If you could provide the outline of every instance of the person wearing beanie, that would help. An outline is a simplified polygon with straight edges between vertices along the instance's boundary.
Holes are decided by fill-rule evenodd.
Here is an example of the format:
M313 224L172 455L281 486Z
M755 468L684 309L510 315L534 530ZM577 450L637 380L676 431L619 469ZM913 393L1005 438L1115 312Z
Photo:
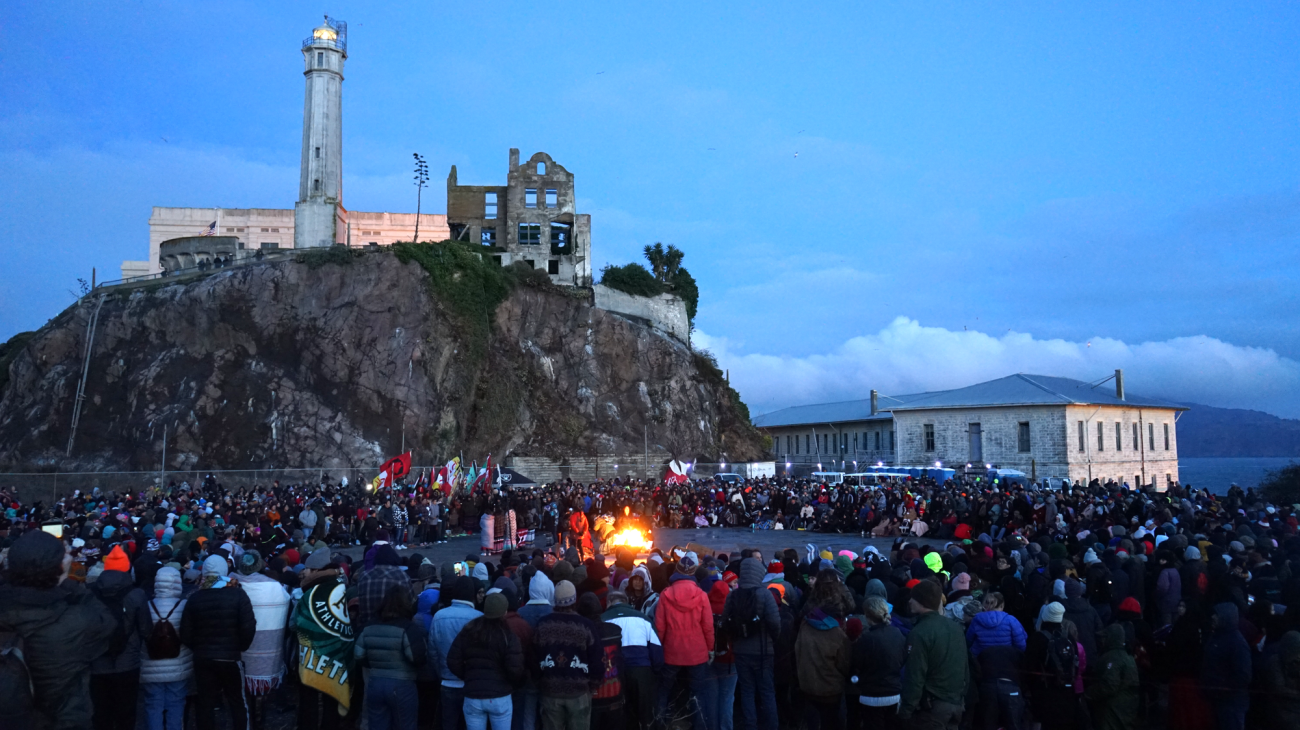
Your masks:
M419 669L427 660L426 635L413 620L415 605L410 585L393 586L383 599L375 622L368 625L356 638L353 651L355 669L367 669L363 702L365 714L370 728L413 728L417 723L418 700L416 681Z
M1046 730L1078 728L1080 710L1079 697L1074 685L1085 658L1079 655L1079 646L1061 626L1066 614L1066 607L1056 600L1042 606L1037 622L1037 629L1027 643L1024 664L1027 669L1023 684L1029 692L1030 708Z
M969 681L969 661L961 624L947 619L942 615L943 591L935 580L924 580L911 590L909 608L914 618L914 626L907 638L907 650L898 719L905 721L910 719L916 727L955 727L960 720Z
M599 635L592 621L576 613L577 591L570 581L560 581L555 586L555 610L540 619L534 632L535 657L543 725L547 728L584 728L590 726L592 707L592 693L601 685L604 656Z
M94 707L91 698L91 664L108 650L116 634L119 641L117 618L90 591L69 586L63 579L72 563L63 541L42 530L24 532L8 549L3 581L0 585L0 632L13 633L22 639L25 659L33 691L31 714L17 714L17 708L6 708L5 721L15 727L89 728L93 726Z
M713 616L708 598L693 577L698 566L692 552L680 557L675 573L660 596L655 608L655 627L663 643L665 667L661 675L657 709L659 714L666 712L673 688L679 675L686 674L694 696L700 699L699 690L706 688L712 676L708 664L712 660L715 642ZM703 702L692 703L695 724L705 722L700 708Z
M181 642L192 650L197 691L197 727L204 730L214 727L216 706L224 700L236 730L245 730L249 711L245 698L241 656L251 645L256 633L256 621L249 595L229 578L229 565L222 555L212 555L202 563L201 589L188 597L181 619L179 630Z
M443 577L442 591L450 597L450 604L433 614L429 634L429 641L441 679L441 703L442 727L453 728L461 721L465 696L463 679L452 671L448 663L449 653L454 642L465 626L483 614L475 608L474 602L478 589L476 581L468 576Z
M400 559L392 545L384 544L374 549L374 566L364 571L357 583L358 613L356 631L358 636L371 623L378 621L380 609L390 590L395 587L406 587L409 592L410 579L407 573L400 565Z
M152 626L147 610L148 597L136 584L131 572L131 563L122 545L118 544L111 549L104 560L104 571L89 586L91 591L118 620L121 627L107 653L95 660L91 668L91 696L94 707L94 723L95 727L135 729L137 715L136 707L139 684L141 645Z

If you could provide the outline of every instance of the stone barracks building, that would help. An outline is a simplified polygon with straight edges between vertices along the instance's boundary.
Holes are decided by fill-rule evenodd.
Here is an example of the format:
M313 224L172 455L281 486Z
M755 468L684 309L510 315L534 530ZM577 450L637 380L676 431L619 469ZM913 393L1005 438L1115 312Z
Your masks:
M1084 483L1096 479L1162 487L1178 479L1176 420L1185 406L1124 393L1122 370L1114 374L1115 388L1060 377L1020 374L952 390L886 397L872 390L871 399L785 408L753 419L756 426L772 436L772 452L779 469L787 463L791 469L856 472L870 466L933 466L980 471L988 466L1018 470L1037 480L1050 477Z

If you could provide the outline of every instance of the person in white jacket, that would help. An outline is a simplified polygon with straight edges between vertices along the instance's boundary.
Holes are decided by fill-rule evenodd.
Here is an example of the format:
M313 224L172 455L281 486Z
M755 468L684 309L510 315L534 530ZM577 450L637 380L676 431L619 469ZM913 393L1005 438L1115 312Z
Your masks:
M149 659L148 639L155 625L165 619L169 620L178 635L186 601L182 599L182 575L176 568L163 567L155 574L154 597L147 605L151 628L141 645L140 687L144 698L145 725L148 730L183 730L184 714L188 686L193 676L192 650L181 644L178 657L167 659Z

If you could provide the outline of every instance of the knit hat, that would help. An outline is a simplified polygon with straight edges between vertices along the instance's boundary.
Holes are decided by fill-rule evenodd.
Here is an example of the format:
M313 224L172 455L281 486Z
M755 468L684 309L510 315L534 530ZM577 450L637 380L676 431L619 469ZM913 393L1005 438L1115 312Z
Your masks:
M293 548L283 551L281 556L290 567L296 566L300 562L301 558L300 552ZM323 551L328 553L328 550Z
M1140 605L1136 598L1131 596L1125 598L1118 607L1120 612L1127 612L1137 614L1141 614L1142 610Z
M557 607L566 607L573 606L576 602L577 598L576 589L572 583L566 580L561 580L555 585L554 598L554 605Z
M937 583L925 579L912 588L911 597L915 601L922 606L933 611L937 611L941 608L942 593Z
M65 553L65 547L62 541L47 532L37 530L26 532L9 548L7 559L8 567L16 572L33 573L51 573L60 570Z
M957 591L970 590L971 579L969 574L963 572L959 574L953 579L952 588Z
M214 555L207 558L202 565L202 576L217 576L224 577L228 576L229 571L229 567L225 559L218 555Z
M129 572L131 567L130 561L125 552L120 544L114 546L107 556L103 560L105 571Z
M241 575L251 575L260 572L265 566L259 553L255 550L246 550L239 562L238 570Z
M1071 579L1066 581L1065 589L1067 598L1074 598L1082 596L1085 591L1084 585L1079 582Z
M555 582L566 581L572 577L574 569L571 563L567 561L558 561L552 569L552 577Z
M770 574L783 574L785 570L784 564L778 560L773 560L767 566L766 571Z
M680 559L677 566L677 572L686 575L694 575L699 563L692 557L693 554L689 553Z
M378 566L382 565L391 566L396 566L400 565L401 561L395 549L390 545L381 545L375 552L374 561L374 565Z
M490 619L495 619L502 618L506 613L508 606L508 600L504 593L498 592L488 595L485 599L483 609L483 617Z
M1059 623L1064 619L1065 613L1065 607L1060 603L1055 601L1046 605L1043 610L1042 621L1048 623Z
M733 581L738 581L738 576L734 573L730 571L726 571L721 575L721 580L729 584Z
M310 554L304 563L305 568L313 570L321 570L327 568L331 562L331 557L330 550L326 549L318 549Z
M1201 555L1200 550L1194 546L1188 546L1184 553L1184 560L1190 561L1193 560L1201 560Z

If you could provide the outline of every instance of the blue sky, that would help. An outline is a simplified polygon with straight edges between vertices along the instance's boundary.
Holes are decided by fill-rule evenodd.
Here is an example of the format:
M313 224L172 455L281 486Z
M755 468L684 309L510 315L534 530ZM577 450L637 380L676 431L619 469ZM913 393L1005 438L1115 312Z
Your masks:
M1294 4L862 3L659 3L632 10L607 3L143 3L94 4L50 2L9 6L0 24L0 336L39 326L71 302L77 276L114 277L121 260L145 257L150 205L291 208L296 196L303 88L299 45L326 12L350 22L350 52L344 88L344 203L356 210L414 211L410 153L426 155L434 184L424 210L444 211L445 174L455 163L465 184L504 181L508 147L547 152L576 175L579 209L592 214L596 266L636 259L643 244L661 241L681 247L702 291L697 343L715 350L756 412L807 400L853 398L880 384L882 392L954 386L1022 370L1092 379L1125 366L1132 392L1300 416L1300 39L1300 7Z

